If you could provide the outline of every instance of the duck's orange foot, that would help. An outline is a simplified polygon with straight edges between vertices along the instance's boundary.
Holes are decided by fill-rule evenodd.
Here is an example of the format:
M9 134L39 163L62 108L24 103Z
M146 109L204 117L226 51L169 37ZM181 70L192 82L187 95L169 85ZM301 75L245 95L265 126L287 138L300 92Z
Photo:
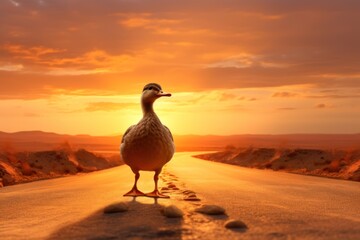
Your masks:
M145 196L145 194L137 189L138 188L134 188L127 193L122 196L129 196L134 197L141 196Z
M145 196L155 198L170 198L170 196L166 195L165 195L161 193L157 190L152 191L154 192L146 193Z

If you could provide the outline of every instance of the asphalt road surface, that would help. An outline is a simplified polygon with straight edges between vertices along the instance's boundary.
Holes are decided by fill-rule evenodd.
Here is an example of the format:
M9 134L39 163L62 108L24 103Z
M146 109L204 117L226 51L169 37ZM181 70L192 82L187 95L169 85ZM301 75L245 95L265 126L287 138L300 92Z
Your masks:
M157 201L146 197L130 198L121 196L132 187L134 177L129 168L124 166L86 174L11 186L0 189L0 239L208 239L360 239L360 183L356 182L306 176L263 170L251 169L202 160L191 157L194 153L177 153L165 169L160 187L171 181L181 189L170 193L171 200L161 199ZM217 217L202 216L191 211L200 204L215 204L225 208L228 215ZM166 219L160 212L162 205L174 204L184 210L184 219ZM105 206L125 200L129 205L129 212L107 215L102 212ZM248 230L236 231L225 229L222 224L229 219L239 219L247 224ZM152 173L142 172L138 187L145 192L153 190ZM182 190L193 190L201 200L200 202L185 202L181 194Z

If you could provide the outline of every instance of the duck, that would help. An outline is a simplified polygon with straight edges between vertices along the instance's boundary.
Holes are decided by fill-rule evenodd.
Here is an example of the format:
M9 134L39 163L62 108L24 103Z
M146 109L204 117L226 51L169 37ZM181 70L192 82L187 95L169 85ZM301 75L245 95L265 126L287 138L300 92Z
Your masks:
M174 155L175 149L174 140L171 132L168 127L162 124L159 118L153 108L154 102L161 97L171 97L171 93L164 92L159 84L155 83L149 83L144 86L141 97L141 104L143 115L142 119L135 125L130 126L123 135L120 147L121 156L125 164L127 164L135 175L135 181L131 190L123 196L133 196L131 197L144 196L158 198L169 198L169 196L162 194L158 189L158 179L164 165L170 161ZM154 178L155 187L153 192L147 193L140 192L137 187L137 183L140 177L139 171L155 171Z

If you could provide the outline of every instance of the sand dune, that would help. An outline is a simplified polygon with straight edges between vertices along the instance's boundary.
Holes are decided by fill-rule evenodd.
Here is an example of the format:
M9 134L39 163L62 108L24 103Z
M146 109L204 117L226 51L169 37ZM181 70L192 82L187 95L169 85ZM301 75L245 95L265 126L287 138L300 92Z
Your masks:
M267 169L310 175L329 177L351 180L360 181L360 149L348 150L331 150L303 149L286 149L264 148L252 148L238 149L234 148L225 151L214 153L198 155L196 157L207 160L254 168Z
M119 156L109 156L105 157L95 154L83 149L72 151L69 147L56 150L33 152L16 152L6 151L0 152L0 187L20 183L43 179L53 178L62 176L95 171L117 166L122 164Z

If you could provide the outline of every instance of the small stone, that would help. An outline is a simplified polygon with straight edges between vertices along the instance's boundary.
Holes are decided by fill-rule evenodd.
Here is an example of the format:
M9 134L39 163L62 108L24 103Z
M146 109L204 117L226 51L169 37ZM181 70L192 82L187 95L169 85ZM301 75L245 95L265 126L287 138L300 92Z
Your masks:
M195 192L190 190L185 190L181 193L188 195L189 194L195 194Z
M106 214L116 213L120 212L124 212L128 211L129 208L127 204L128 203L122 202L118 203L117 203L109 205L110 206L105 207L104 212Z
M167 187L163 187L160 189L165 190L169 190L169 188Z
M175 188L177 186L174 184L168 184L168 188Z
M240 220L236 220L233 219L229 220L226 222L225 222L224 226L227 228L239 228L244 229L248 228L246 224Z
M219 206L215 205L204 205L200 207L196 209L195 208L195 212L197 212L209 215L221 215L225 214L225 209Z
M183 199L186 201L202 201L200 199L196 197L191 197L187 196Z
M179 208L174 205L168 205L170 206L165 206L162 210L162 214L167 217L170 218L181 218L183 216L183 212Z
M173 187L172 190L179 190L179 188L175 187Z

